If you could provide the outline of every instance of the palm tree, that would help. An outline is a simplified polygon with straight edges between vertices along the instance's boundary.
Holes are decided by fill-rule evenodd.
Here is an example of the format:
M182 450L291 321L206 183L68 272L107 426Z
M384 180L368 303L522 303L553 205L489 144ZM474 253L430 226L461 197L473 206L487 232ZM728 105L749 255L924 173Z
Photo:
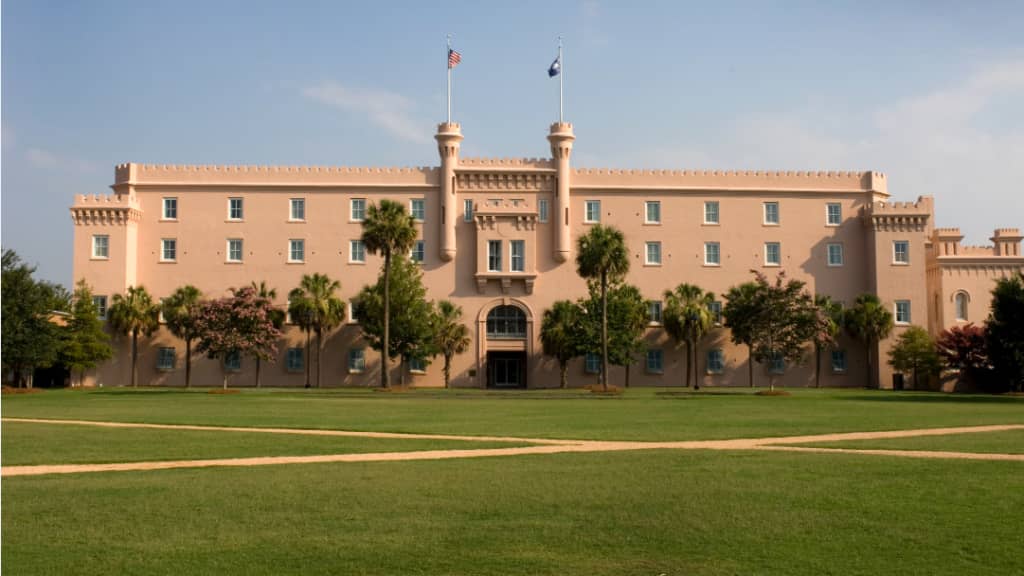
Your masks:
M192 343L200 336L197 321L201 312L202 300L202 294L199 289L191 285L186 285L176 289L174 293L163 301L161 306L168 329L172 334L185 342L186 347L185 362L186 366L185 377L185 387L189 389L191 382L191 357Z
M470 343L469 331L466 325L461 322L462 308L446 300L442 300L438 303L435 321L435 348L444 355L444 365L443 369L445 388L449 388L450 378L450 364L453 357L468 350Z
M250 284L256 294L257 298L263 299L272 305L277 296L277 290L269 287L264 280L258 283L254 281ZM272 308L270 316L271 321L277 330L281 330L284 324L285 318L285 312L278 308ZM261 357L256 354L256 387L261 388Z
M600 283L602 308L601 328L602 364L600 378L604 391L608 390L608 345L607 322L607 296L608 284L623 279L629 270L629 256L623 233L614 227L597 224L593 226L587 234L579 237L578 241L576 262L578 274L585 279L599 279Z
M310 341L313 328L312 324L313 312L309 301L301 297L301 291L297 288L289 292L288 313L292 323L296 324L306 336L306 342L304 359L305 369L305 388L311 388L310 373L310 364L309 360L311 347Z
M843 326L843 307L841 302L833 301L830 296L819 294L815 296L815 307L819 317L819 324L823 329L815 335L813 341L815 348L816 367L815 378L815 388L820 387L821 353L824 348L834 347L835 340Z
M289 300L295 304L303 318L301 323L306 326L308 343L308 331L315 332L317 341L317 364L316 385L319 389L321 383L321 361L323 346L323 332L331 330L342 322L345 317L345 306L343 301L334 294L341 288L341 283L323 274L316 273L312 275L305 275L301 278L300 286L292 290L289 295Z
M384 297L383 301L384 331L381 349L382 356L381 373L382 388L390 387L390 377L388 367L390 329L389 331L390 317L390 268L392 255L406 253L411 249L416 240L417 234L413 217L407 213L404 204L385 199L381 201L379 206L372 204L367 208L366 217L363 222L362 240L367 251L373 254L381 253L384 257L383 270Z
M666 302L663 318L666 331L678 343L685 343L687 359L686 386L690 387L690 375L694 376L694 389L699 389L699 377L697 367L697 344L712 329L714 317L711 311L715 296L710 292L706 292L698 286L683 282L674 291L668 289L664 295Z
M873 345L890 334L893 327L893 318L891 314L874 294L866 293L858 296L851 308L847 309L844 315L844 321L847 331L855 338L865 344L866 358L869 386L874 379L871 361L871 349Z
M567 385L567 370L569 362L579 355L578 339L580 307L568 300L562 300L554 303L552 307L544 312L542 322L540 337L544 355L553 357L558 360L560 367L560 383L563 390Z
M112 303L108 313L110 322L113 329L123 334L132 334L132 368L131 383L132 387L137 387L137 356L138 352L137 341L140 332L148 337L159 327L159 306L153 302L152 298L143 286L134 287L128 287L126 295L117 294L113 296Z
M753 282L748 282L731 287L726 294L726 304L723 310L723 314L725 318L725 326L730 329L730 338L733 343L746 345L748 349L748 381L750 387L754 387L754 378L753 365L754 361L753 346L752 323L757 305L758 284Z

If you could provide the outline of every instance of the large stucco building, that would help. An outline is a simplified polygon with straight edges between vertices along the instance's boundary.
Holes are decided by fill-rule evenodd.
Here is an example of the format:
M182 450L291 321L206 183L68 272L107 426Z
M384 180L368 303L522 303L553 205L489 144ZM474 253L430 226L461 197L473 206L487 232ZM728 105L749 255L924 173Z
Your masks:
M584 296L586 287L575 271L575 240L596 222L614 225L625 233L632 259L628 280L640 288L657 316L663 292L685 281L722 295L729 287L752 279L751 269L772 275L779 270L806 282L809 290L849 303L861 292L875 292L896 317L895 334L878 345L874 374L867 374L863 346L843 336L824 362L824 386L893 385L893 373L883 360L895 337L910 324L936 331L959 323L984 321L994 279L1024 269L1018 229L996 229L991 247L963 247L958 229L935 229L933 199L925 195L912 202L891 202L884 175L877 172L766 172L573 169L569 161L575 138L571 124L557 123L550 127L551 159L460 158L461 128L448 122L437 127L440 167L410 168L118 165L112 195L77 197L71 211L75 226L74 279L86 278L104 310L113 295L142 284L156 297L164 297L183 284L194 284L209 298L225 296L230 288L261 281L277 289L279 306L304 274L319 272L340 280L346 301L377 278L381 260L367 253L359 241L366 206L385 198L403 201L415 215L420 236L413 256L421 262L429 299L450 299L462 307L472 338L471 351L454 359L453 386L558 386L557 363L541 355L539 335L542 314L555 300ZM371 386L380 382L379 354L365 346L350 313L348 322L327 337L323 368L325 386ZM686 360L656 321L646 332L648 351L630 371L631 385L680 385ZM726 328L717 328L701 342L698 356L704 385L748 385L746 349L730 344ZM139 380L144 384L183 385L184 345L163 329L142 343ZM305 381L302 332L289 325L281 343L278 362L263 369L263 385L301 386ZM130 378L129 342L120 339L115 358L93 373L90 383L121 384ZM222 364L198 356L193 359L194 383L220 383ZM787 368L780 382L796 387L813 382L813 361ZM442 385L440 361L408 374L407 382L425 386ZM596 383L596 362L579 358L569 370L574 384ZM254 361L241 358L232 385L252 385ZM622 382L623 369L612 367L612 382ZM754 379L765 383L764 367L757 368Z

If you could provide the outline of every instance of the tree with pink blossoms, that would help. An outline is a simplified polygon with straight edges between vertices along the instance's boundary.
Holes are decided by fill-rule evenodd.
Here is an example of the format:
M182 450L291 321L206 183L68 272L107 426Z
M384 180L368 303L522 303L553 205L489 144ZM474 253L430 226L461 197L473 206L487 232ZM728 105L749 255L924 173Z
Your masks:
M275 326L273 315L273 306L268 298L262 297L251 287L244 287L233 291L233 296L212 301L205 304L199 317L198 326L200 335L197 350L210 358L223 360L235 352L242 356L253 356L259 359L273 362L277 353L277 344L282 332ZM223 388L227 390L228 380L228 371L224 369Z

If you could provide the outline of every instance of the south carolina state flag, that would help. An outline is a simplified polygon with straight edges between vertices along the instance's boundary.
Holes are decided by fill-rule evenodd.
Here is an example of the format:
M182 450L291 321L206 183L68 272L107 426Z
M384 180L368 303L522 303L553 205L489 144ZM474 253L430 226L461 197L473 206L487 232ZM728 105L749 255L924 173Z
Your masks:
M560 74L561 68L560 57L557 57L550 66L548 70L549 77L554 77Z

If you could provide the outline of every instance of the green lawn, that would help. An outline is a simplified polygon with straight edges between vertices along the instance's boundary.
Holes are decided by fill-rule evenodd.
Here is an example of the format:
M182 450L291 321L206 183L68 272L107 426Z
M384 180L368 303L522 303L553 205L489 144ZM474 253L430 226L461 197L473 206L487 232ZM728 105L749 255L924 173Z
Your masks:
M1010 430L1012 431L991 432L889 439L812 443L799 444L803 446L860 449L907 450L944 451L986 453L1024 454L1024 430Z

